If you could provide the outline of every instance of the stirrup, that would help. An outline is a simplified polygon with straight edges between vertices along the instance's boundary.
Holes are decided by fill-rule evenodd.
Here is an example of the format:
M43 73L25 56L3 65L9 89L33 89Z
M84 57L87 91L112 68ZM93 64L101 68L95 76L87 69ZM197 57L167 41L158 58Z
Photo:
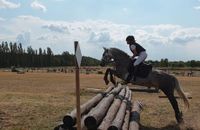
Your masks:
M132 78L132 74L129 74L126 79L125 82L130 83L130 82Z

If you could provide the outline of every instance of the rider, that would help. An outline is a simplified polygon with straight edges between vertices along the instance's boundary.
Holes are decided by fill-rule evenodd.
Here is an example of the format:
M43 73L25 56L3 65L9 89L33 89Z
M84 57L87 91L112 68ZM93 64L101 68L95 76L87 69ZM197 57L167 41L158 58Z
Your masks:
M147 57L147 55L146 51L142 46L137 43L136 42L134 36L130 35L128 37L127 35L126 41L129 46L130 49L133 54L133 56L131 58L133 61L134 57L138 56L138 57L134 63L133 62L134 67L134 71L132 76L132 74L132 73L129 74L126 80L128 83L131 79L132 77L133 75L134 76L134 81L136 81L136 75L138 68L139 64L143 62Z

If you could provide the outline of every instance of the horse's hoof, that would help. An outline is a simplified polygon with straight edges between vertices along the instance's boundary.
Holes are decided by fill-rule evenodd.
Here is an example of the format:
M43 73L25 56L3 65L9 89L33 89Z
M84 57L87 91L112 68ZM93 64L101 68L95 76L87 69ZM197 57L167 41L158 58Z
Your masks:
M125 85L129 84L127 83L129 82L124 81L120 84Z
M109 83L109 81L108 80L104 80L106 85L110 84Z
M177 114L176 117L177 121L179 124L183 124L184 123L183 116L182 112L181 112Z
M184 123L184 122L183 118L179 119L178 120L179 125L180 124Z
M118 83L113 82L112 83L116 88L117 84Z
M112 84L116 86L117 83L113 80L111 80Z

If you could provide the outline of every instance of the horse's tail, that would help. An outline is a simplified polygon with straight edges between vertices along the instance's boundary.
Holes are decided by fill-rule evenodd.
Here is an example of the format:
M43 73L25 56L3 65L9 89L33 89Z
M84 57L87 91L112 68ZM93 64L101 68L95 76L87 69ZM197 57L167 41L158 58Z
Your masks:
M183 99L185 105L189 110L189 105L190 107L188 99L181 87L178 80L177 79L176 77L175 79L175 88L177 91L177 92L182 99Z

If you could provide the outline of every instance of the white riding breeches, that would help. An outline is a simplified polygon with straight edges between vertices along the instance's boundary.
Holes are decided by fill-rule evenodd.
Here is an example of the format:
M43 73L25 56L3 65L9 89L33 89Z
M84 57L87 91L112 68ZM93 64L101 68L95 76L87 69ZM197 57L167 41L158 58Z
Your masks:
M134 63L134 66L138 65L142 62L147 58L147 53L144 51L142 51L139 55L137 59Z

